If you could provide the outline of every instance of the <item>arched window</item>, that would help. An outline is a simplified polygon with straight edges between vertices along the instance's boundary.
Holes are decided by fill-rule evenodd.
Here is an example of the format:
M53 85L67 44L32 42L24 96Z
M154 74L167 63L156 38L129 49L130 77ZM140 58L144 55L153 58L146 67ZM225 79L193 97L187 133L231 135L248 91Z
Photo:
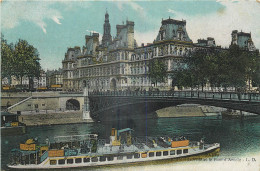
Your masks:
M175 37L175 30L173 30L173 37Z

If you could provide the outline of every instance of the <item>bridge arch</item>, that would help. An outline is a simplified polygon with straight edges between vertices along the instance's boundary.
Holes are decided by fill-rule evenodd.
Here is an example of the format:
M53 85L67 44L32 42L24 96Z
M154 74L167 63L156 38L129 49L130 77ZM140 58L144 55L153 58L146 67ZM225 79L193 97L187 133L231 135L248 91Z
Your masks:
M133 115L133 107L136 114L137 113L151 113L159 109L171 106L174 106L182 104L198 104L203 105L220 107L229 109L238 110L258 114L260 115L260 99L259 94L253 93L239 94L235 92L210 92L188 91L173 91L151 92L146 93L126 92L114 91L116 92L104 92L101 94L90 94L89 98L90 100L90 107L91 117L95 120L106 120L115 118L110 114L120 113L120 115L124 115L127 117ZM119 117L122 118L122 116Z
M70 99L66 101L66 110L80 110L80 102L78 100L74 99Z

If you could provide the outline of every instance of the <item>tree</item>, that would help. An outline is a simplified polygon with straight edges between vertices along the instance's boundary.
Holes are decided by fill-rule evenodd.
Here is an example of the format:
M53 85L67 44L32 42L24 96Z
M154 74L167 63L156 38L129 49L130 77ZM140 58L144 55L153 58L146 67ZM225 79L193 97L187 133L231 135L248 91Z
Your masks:
M157 86L157 83L160 82L160 83L165 82L165 80L167 76L167 68L164 62L162 61L164 60L157 59L153 59L149 64L149 66L148 75L152 83L155 83L155 86Z
M9 83L14 70L13 61L13 45L7 43L7 40L5 40L3 35L1 34L1 65L1 77L2 79L6 77L7 76Z
M22 84L22 80L24 76L28 76L31 81L33 77L39 77L40 71L39 55L38 50L31 45L25 40L23 40L19 39L19 40L15 45L14 52L13 54L14 58L13 65L15 66L14 71L14 75L18 78L20 78L20 84Z
M192 89L198 84L194 74L190 71L192 70L186 68L186 69L179 70L175 71L172 73L171 72L171 77L173 81L173 85L171 86L177 86L179 90L180 89L183 87L191 87Z
M249 91L251 86L250 84L252 80L253 87L254 86L259 87L260 83L260 58L259 53L258 51L250 52L247 51L243 53L243 54L247 60L246 71L246 73L249 85Z
M231 45L229 48L228 52L228 56L227 56L229 68L228 69L229 73L228 74L229 77L228 78L229 85L236 88L236 89L239 88L245 87L247 79L246 74L246 68L248 61L248 60L245 54L244 56L241 49L239 49L238 45Z
M187 66L186 75L188 74L190 78L190 81L192 81L191 86L201 86L203 91L204 86L208 81L209 80L211 75L215 72L214 69L216 68L213 63L214 57L213 55L212 57L213 51L212 49L197 49L188 57L186 59Z

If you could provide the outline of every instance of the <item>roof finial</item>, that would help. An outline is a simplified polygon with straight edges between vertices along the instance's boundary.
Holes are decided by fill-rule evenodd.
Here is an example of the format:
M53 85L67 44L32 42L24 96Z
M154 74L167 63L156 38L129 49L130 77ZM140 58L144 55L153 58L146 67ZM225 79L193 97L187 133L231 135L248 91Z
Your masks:
M170 15L169 18L170 20Z

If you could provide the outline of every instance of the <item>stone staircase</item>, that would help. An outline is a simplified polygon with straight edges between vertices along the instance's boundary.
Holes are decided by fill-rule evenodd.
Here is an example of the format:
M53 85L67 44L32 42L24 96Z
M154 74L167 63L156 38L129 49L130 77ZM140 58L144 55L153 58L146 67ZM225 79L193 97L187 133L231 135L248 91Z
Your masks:
M11 106L7 108L7 111L9 111L13 108L31 99L33 97L31 96L27 98Z

